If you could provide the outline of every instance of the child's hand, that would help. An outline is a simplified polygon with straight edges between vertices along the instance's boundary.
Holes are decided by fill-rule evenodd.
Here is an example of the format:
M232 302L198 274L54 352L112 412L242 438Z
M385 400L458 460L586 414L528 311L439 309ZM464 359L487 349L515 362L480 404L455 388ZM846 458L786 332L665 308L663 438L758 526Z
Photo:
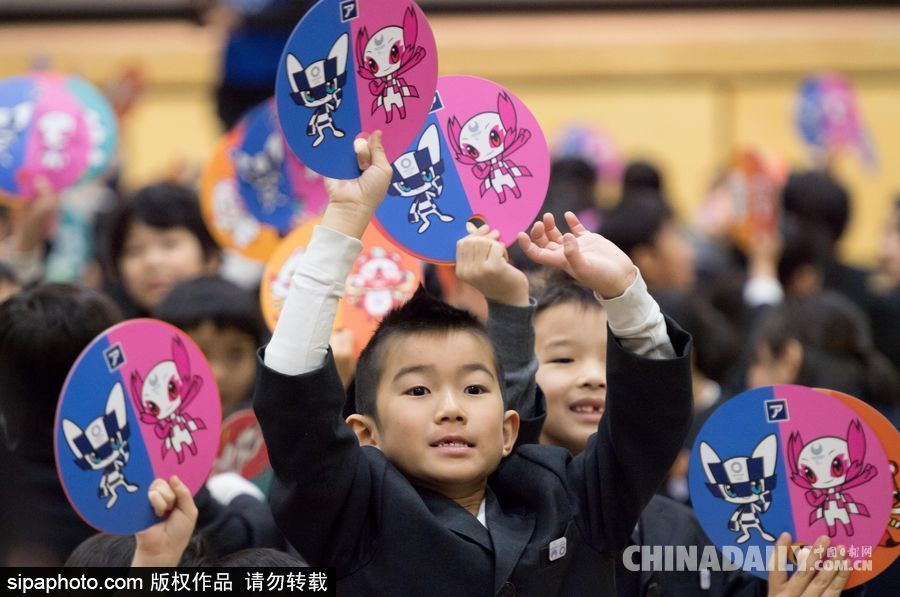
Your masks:
M325 183L329 198L329 202L322 219L322 225L334 230L359 239L386 194L392 175L392 168L384 152L381 131L375 131L367 140L357 139L354 143L360 169L364 172L357 178L350 180L338 180L326 178Z
M26 202L16 197L0 191L0 199L15 204L16 217L12 235L14 239L14 247L19 251L25 253L32 251L39 247L46 237L60 204L60 195L54 191L51 184L46 178L40 177L35 180L36 197L32 200Z
M161 517L169 514L164 520L136 534L136 548L131 567L173 567L177 565L191 538L198 516L198 511L188 488L177 476L172 476L168 483L162 479L154 479L147 494L155 514Z
M330 340L330 344L338 373L345 388L349 386L355 372L357 360L355 352L355 344L353 331L349 329L343 329L332 332Z
M788 581L786 571L786 556L791 544L791 536L787 533L782 533L776 544L776 549L773 553L774 562L770 563L770 571L768 577L768 597L815 597L819 596L838 597L849 578L850 570L849 563L846 558L846 549L842 546L838 547L833 557L827 557L826 552L829 542L828 537L822 536L817 540L812 549L798 555L798 569ZM817 570L817 563L828 560L833 564L824 566Z
M535 222L529 235L521 231L518 237L519 245L528 257L537 263L563 269L585 287L592 290L605 300L621 296L635 280L636 274L632 261L625 253L601 235L589 232L572 212L565 212L565 218L572 232L563 234L557 227L553 215L549 213L544 214L543 221Z
M500 303L517 306L527 306L529 302L529 284L525 274L509 263L506 249L499 239L499 231L489 229L487 225L477 229L472 223L467 223L466 227L469 234L457 242L456 259L456 275L462 281L472 286L484 295L487 299Z

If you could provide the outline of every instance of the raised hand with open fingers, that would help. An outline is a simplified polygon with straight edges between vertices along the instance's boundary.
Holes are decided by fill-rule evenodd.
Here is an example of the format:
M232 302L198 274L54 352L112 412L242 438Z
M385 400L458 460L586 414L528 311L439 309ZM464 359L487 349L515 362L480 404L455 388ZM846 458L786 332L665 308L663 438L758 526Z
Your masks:
M499 303L517 306L527 306L529 302L529 287L526 275L510 263L505 246L499 240L499 231L490 229L487 225L477 228L471 223L466 223L468 234L457 242L456 265L456 274L460 280L469 284L483 294L486 299Z
M604 299L618 298L629 287L636 277L635 266L628 256L611 242L602 236L586 229L572 212L566 212L564 216L571 232L564 233L559 229L552 214L546 213L541 221L535 222L529 234L519 232L518 241L524 253L534 262L563 269L584 286L594 291Z

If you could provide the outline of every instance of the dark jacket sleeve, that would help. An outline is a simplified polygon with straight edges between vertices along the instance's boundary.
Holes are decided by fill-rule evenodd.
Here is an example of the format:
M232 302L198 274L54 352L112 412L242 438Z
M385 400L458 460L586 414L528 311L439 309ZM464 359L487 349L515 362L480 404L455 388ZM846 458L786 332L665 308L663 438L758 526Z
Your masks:
M608 332L606 411L600 422L598 432L591 437L585 450L571 461L567 471L570 485L578 502L580 522L583 532L595 549L615 554L624 549L641 512L665 477L679 451L690 424L692 405L690 365L691 337L670 319L666 318L668 334L676 355L673 359L651 359L633 354L623 348L612 332Z
M240 495L224 506L215 500L204 485L194 497L198 510L197 530L203 534L209 547L220 557L248 548L266 548L283 549L286 545L277 527L268 504L248 495Z
M254 408L261 426L275 476L269 500L275 519L284 536L312 566L336 566L339 577L346 574L364 546L369 528L368 517L372 487L372 474L356 437L341 416L345 395L330 349L323 366L310 372L295 376L281 374L267 367L263 360L263 349L259 354L258 372L254 396Z
M546 415L543 397L534 379L539 365L535 353L535 336L533 321L536 302L532 298L528 307L512 306L488 301L488 316L486 328L502 369L505 408L517 411L520 416L520 429L516 445L538 443Z

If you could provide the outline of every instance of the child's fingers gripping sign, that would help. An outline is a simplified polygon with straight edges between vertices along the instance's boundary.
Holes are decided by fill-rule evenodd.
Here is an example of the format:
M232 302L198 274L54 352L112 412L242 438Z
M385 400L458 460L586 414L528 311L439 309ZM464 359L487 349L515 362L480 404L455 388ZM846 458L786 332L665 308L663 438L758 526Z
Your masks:
M787 533L782 533L776 544L776 548L773 552L768 579L768 596L773 597L838 597L849 578L850 570L846 556L846 549L840 545L829 555L828 551L829 539L825 536L820 537L812 547L801 548L797 556L797 571L788 580L787 573L787 553L791 546L791 536Z
M188 487L176 476L172 476L169 480L155 479L148 490L148 498L155 514L160 517L166 517L162 521L136 534L136 547L132 566L176 566L192 535L198 516L198 510Z
M324 179L329 199L330 214L327 208L322 224L336 231L359 238L386 194L391 179L392 169L384 150L381 131L375 131L367 139L359 138L354 142L358 163L362 172L358 178L349 180Z
M507 304L524 306L528 304L528 283L526 275L509 263L508 254L504 245L499 240L500 234L498 230L492 230L487 226L476 228L470 221L465 225L469 234L457 242L456 269L457 277L482 293L487 299Z

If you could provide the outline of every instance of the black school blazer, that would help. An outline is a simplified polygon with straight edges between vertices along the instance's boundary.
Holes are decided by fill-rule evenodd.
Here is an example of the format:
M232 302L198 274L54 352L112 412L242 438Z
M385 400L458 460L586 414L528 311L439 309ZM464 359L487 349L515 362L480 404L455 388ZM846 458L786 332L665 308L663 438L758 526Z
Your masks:
M523 596L615 596L615 564L625 546L643 508L665 476L683 443L691 418L690 336L667 318L668 333L677 356L668 360L651 360L627 352L610 332L607 365L608 392L605 415L585 451L573 458L564 448L520 444L489 479L486 500L487 529L451 499L415 486L374 447L361 447L341 416L345 395L330 352L322 368L296 376L282 375L264 366L261 350L254 403L276 477L270 496L273 513L283 534L312 566L336 567L338 596L466 596L516 595ZM523 433L539 429L545 412L539 395L539 418L525 422Z

